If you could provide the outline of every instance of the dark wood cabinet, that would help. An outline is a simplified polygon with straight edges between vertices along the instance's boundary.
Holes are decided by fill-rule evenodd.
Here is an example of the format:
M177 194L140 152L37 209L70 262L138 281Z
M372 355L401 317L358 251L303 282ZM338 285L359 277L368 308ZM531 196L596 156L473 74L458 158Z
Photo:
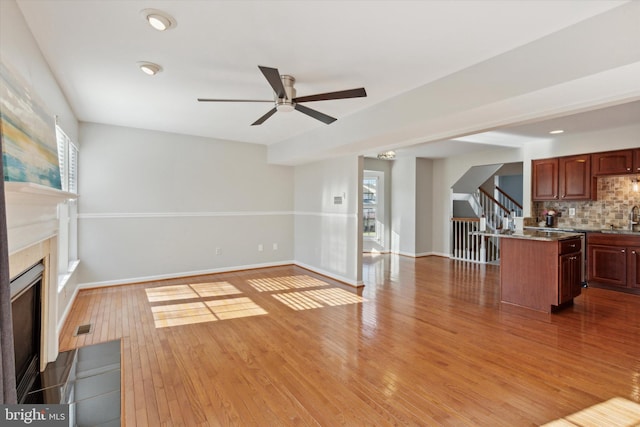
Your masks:
M596 184L592 185L591 162L591 156L587 154L583 155L572 156L559 158L559 198L563 200L575 200L596 199L592 193L592 189L598 188Z
M559 162L557 158L552 159L532 160L532 197L534 201L554 200L558 199L558 172Z
M581 292L582 255L580 238L572 238L559 241L555 240L545 241L522 238L502 238L501 245L500 276L501 290L501 301L545 312L550 312L560 307L571 303Z
M600 245L592 244L589 247L589 280L613 286L627 287L626 266L626 248L617 246Z
M640 173L640 149L636 149L634 150L633 151L633 167L635 171L635 173Z
M632 289L640 290L640 246L636 247L631 247L628 249L627 262L627 282Z
M611 234L589 233L588 240L588 282L590 286L608 287L614 289L622 289L636 293L640 293L640 235L626 234Z
M591 155L593 167L593 175L617 175L633 173L634 159L634 150L619 150L609 152L595 153Z
M562 200L587 200L596 199L595 190L597 186L592 181L594 180L591 173L591 156L590 154L547 159L532 160L532 201Z
M563 304L572 300L580 294L582 283L582 255L580 239L573 239L560 242L560 257L559 264L560 268L558 278L558 305Z

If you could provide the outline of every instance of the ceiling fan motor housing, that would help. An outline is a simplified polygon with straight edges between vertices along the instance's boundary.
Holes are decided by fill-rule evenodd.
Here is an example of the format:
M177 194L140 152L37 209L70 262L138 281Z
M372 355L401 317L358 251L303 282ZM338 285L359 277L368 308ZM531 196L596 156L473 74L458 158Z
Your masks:
M276 109L280 112L289 112L294 110L296 104L292 101L296 96L296 91L294 87L295 78L289 75L281 75L281 79L286 93L286 98L278 98L277 94L274 93L274 98L276 105Z

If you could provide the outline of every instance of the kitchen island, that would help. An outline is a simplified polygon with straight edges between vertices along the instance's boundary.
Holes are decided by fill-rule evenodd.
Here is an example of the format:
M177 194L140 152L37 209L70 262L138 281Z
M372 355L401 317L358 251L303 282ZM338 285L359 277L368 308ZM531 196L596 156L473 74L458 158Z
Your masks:
M577 233L535 230L522 230L491 233L477 233L486 236L496 236L501 238L500 257L500 280L501 302L520 306L548 313L574 303L573 299L581 294L581 274L582 268L581 235Z

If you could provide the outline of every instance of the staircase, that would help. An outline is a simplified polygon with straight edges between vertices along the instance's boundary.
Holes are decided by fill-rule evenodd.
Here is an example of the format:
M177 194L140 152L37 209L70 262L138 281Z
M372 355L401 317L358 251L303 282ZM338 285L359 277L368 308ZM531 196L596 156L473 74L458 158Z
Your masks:
M493 178L503 165L489 165L480 170L471 170L452 187L453 216L451 220L451 259L482 263L495 263L500 261L500 239L495 237L481 236L474 233L480 230L481 217L486 221L486 231L490 232L502 229L506 216L513 214L515 216L523 216L522 205L505 191L493 183ZM470 180L478 181L483 178L485 180L480 182L481 186L477 184L475 188L470 187ZM483 177L487 174L491 174L487 180Z

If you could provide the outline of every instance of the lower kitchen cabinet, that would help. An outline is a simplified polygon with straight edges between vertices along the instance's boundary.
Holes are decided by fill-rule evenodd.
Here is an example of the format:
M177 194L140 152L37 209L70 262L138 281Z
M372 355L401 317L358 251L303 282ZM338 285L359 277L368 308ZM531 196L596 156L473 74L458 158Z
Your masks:
M572 253L560 255L559 290L559 305L570 301L581 293L581 280L582 258L581 252Z
M640 235L620 234L611 234L589 233L588 240L588 284L592 285L640 292Z
M627 281L631 288L640 291L640 246L628 248L629 252L627 256L628 261L627 268Z
M582 263L581 240L573 237L562 240L551 240L547 241L523 238L502 238L501 245L500 276L502 302L516 305L544 312L552 312L559 308L572 304L574 298L581 294L581 279Z

